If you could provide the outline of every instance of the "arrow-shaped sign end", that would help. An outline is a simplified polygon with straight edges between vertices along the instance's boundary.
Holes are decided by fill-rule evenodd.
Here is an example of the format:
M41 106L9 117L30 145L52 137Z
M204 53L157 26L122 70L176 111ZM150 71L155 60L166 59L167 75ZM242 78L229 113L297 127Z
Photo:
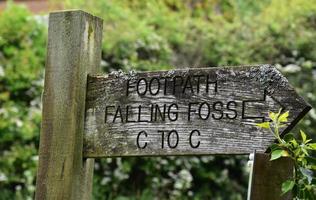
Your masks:
M294 89L287 80L275 66L269 65L263 65L260 70L259 77L260 82L264 85L265 90L270 97L271 97L281 105L283 110L281 111L289 111L289 119L288 126L281 132L281 136L283 136L291 130L292 130L297 123L312 109L311 105L306 102Z
M301 111L301 112L298 113L292 120L293 121L290 121L289 125L281 132L281 136L283 136L292 130L301 119L312 109L312 106L306 102L302 99L305 102L302 102L303 104ZM285 109L284 111L286 111Z

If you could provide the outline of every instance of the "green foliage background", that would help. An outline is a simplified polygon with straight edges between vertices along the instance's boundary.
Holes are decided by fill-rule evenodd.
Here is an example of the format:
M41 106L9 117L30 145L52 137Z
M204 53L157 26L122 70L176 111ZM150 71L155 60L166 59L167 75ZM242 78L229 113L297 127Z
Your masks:
M110 0L106 1L92 0L63 0L66 8L81 8L104 19L104 32L102 60L101 66L106 73L115 70L154 70L189 67L207 67L223 65L236 65L262 63L276 64L300 94L315 108L316 104L316 0L264 0L260 1L242 0L181 0ZM43 83L47 30L47 25L25 9L13 4L0 13L0 192L0 199L32 199L34 192L41 113L41 94ZM247 188L247 157L202 156L204 157L177 157L106 159L99 159L95 165L94 188L93 194L96 199L245 199ZM316 113L314 108L299 126L315 139L316 121Z

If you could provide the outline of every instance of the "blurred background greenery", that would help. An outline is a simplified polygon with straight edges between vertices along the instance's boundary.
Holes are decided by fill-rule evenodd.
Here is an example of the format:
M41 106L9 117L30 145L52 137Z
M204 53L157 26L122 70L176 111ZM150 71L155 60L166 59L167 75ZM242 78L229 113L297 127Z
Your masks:
M263 0L259 1L245 0L106 0L64 0L50 2L66 8L80 8L104 19L104 35L101 67L105 73L115 70L155 70L190 67L209 67L223 65L236 65L266 63L276 64L300 94L315 108L316 100L316 0ZM0 11L0 199L32 199L34 194L41 115L41 95L43 84L47 31L47 16L34 15L25 8L10 2L5 9ZM93 194L94 199L230 199L246 199L248 177L247 166L247 156L204 156L202 157L176 157L99 159L95 165L95 170ZM316 113L314 108L298 126L315 139L316 121Z

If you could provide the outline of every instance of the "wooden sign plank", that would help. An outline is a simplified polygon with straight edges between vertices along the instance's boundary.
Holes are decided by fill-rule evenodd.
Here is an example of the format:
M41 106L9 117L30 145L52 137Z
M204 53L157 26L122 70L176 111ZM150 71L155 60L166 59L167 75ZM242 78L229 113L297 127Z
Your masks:
M119 72L115 72L107 76L103 75L92 75L88 79L85 123L84 146L84 157L163 155L247 154L257 150L257 152L264 152L274 139L269 131L257 128L254 124L264 121L267 117L268 111L277 111L281 108L290 112L289 122L283 133L291 129L311 108L294 90L289 84L286 78L275 68L269 65L262 65L258 66L230 67L178 70L138 73L132 72L126 74Z

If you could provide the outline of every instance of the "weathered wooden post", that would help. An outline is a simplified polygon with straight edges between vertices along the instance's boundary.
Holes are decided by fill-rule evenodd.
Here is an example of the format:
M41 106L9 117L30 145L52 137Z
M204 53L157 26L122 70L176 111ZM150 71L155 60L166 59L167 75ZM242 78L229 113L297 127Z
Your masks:
M96 17L82 11L76 10L51 13L49 17L49 24L45 79L45 83L43 97L43 108L39 155L39 166L37 175L36 192L35 196L37 200L50 199L89 199L91 194L93 168L94 164L94 159L83 159L83 141L84 123L87 77L88 73L95 73L98 71L101 55L102 25L102 19Z
M281 189L282 183L289 179L293 177L294 164L292 160L287 157L272 161L270 161L270 155L265 153L255 153L254 151L252 161L252 169L250 173L248 192L248 200L289 200L293 199L291 192L281 195L282 193Z

